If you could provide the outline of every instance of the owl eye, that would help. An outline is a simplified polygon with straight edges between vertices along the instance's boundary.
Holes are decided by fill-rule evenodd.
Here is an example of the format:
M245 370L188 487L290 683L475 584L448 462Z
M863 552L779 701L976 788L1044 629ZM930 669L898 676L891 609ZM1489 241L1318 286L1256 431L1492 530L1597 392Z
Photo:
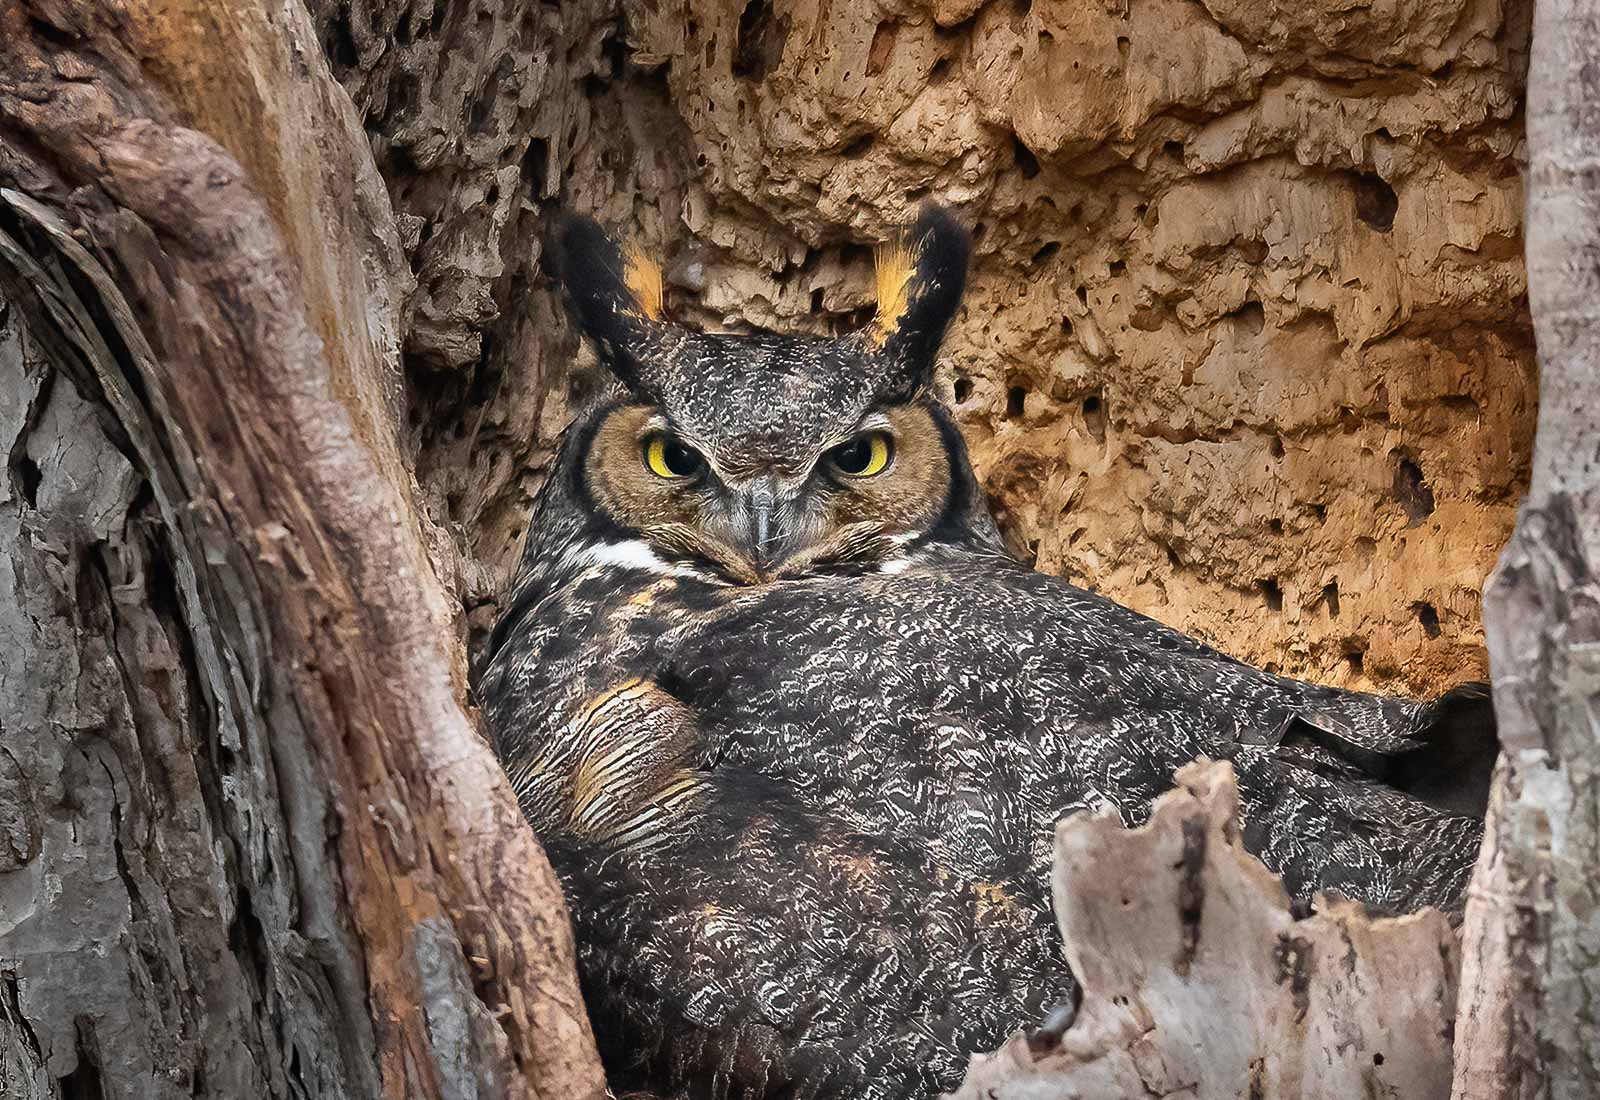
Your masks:
M645 466L654 474L665 479L681 479L691 477L699 473L703 466L703 458L698 452L669 436L657 434L649 437L644 442L643 450Z
M883 472L890 464L893 454L893 439L887 432L875 431L863 435L828 452L827 457L834 470L846 476L856 478L872 477Z

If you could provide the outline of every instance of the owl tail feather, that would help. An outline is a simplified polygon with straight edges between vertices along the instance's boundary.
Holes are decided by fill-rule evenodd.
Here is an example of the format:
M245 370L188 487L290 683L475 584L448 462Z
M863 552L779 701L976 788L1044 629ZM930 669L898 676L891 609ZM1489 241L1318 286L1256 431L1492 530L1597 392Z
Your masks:
M1337 755L1371 777L1450 814L1482 818L1486 810L1490 780L1499 749L1497 727L1489 687L1481 682L1461 684L1423 707L1420 714L1411 710L1402 725L1389 725L1380 717L1376 723L1350 723L1337 714L1315 708L1292 717L1279 744L1290 746L1297 740L1310 741ZM1375 704L1386 709L1389 720L1399 715L1384 705L1399 702L1357 693L1340 693L1363 708Z
M1452 812L1482 818L1486 811L1490 782L1500 746L1490 687L1486 684L1475 682L1456 686L1429 705L1429 723L1419 735L1422 745L1390 760L1386 779L1419 800Z

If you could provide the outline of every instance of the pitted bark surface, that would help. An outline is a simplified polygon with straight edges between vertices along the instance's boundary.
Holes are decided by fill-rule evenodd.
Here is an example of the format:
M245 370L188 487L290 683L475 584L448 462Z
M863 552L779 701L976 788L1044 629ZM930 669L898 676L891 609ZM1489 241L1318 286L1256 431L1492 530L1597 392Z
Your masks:
M453 3L392 8L355 0L320 6L321 36L364 117L394 198L420 293L408 343L419 476L436 519L454 536L457 590L480 627L515 555L529 502L573 401L595 385L540 265L540 237L557 205L595 213L635 232L666 260L670 311L690 324L837 331L859 321L871 295L870 250L925 196L953 203L979 234L968 305L948 339L941 375L1011 539L1042 568L1084 583L1257 663L1332 683L1426 692L1483 672L1480 586L1508 532L1527 467L1536 397L1521 245L1519 154L1529 3L1419 1L1355 10L1334 3L1156 0L1090 6L963 0L871 5L810 0L539 7Z

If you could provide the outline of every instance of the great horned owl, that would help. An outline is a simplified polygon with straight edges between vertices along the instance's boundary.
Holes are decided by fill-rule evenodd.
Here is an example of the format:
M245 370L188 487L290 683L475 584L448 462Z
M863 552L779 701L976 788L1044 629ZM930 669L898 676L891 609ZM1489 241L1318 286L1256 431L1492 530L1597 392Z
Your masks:
M585 219L567 221L558 238L559 273L578 321L621 386L569 428L536 510L479 688L499 755L569 894L589 1010L614 1081L699 1096L904 1098L954 1086L970 1052L991 1048L1073 992L1051 919L1047 881L1052 825L1075 808L1109 803L1137 823L1180 765L1201 754L1232 761L1239 774L1248 843L1300 898L1326 888L1384 907L1457 906L1475 854L1492 732L1484 693L1468 688L1429 704L1321 687L1264 673L1101 597L1025 567L1006 553L956 427L930 386L936 351L963 288L970 240L949 214L932 207L879 259L877 316L864 330L836 339L694 333L663 317L659 268Z

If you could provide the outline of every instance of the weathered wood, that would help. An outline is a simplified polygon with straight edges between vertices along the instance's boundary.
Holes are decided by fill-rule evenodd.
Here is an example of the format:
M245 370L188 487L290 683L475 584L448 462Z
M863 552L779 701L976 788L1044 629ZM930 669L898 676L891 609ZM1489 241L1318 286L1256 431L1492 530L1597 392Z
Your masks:
M1176 789L1159 798L1146 825L1127 831L1116 814L1076 813L1056 828L1053 899L1068 961L1084 990L1075 1014L1041 1033L1016 1035L996 1053L976 1058L954 1100L1112 1100L1141 1096L1217 1100L1308 1097L1445 1097L1450 1081L1450 1027L1456 998L1457 948L1447 918L1434 910L1392 919L1371 919L1357 903L1326 899L1310 917L1297 918L1279 880L1243 848L1239 834L1237 790L1231 765L1199 762L1179 770Z
M570 935L556 883L465 708L465 666L401 452L398 324L408 281L389 207L347 98L331 80L300 5L131 3L94 9L7 0L0 9L0 279L5 305L0 412L11 478L0 494L0 565L14 580L0 606L4 642L0 813L0 1070L16 1096L598 1096L603 1088L573 974Z
M1589 1098L1600 1094L1600 430L1600 12L1586 0L1540 0L1536 10L1528 95L1527 244L1530 299L1538 342L1541 396L1532 481L1515 532L1486 591L1485 618L1503 750L1492 825L1473 885L1464 931L1466 966L1454 1096Z

